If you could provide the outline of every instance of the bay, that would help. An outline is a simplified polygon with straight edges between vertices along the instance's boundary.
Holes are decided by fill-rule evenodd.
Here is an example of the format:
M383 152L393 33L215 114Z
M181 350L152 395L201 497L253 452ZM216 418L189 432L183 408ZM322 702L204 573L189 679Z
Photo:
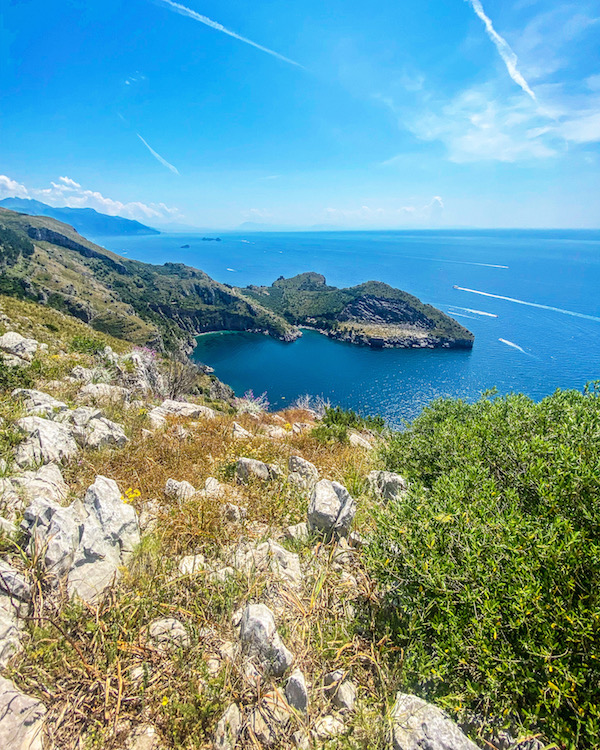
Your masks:
M374 350L332 341L313 331L305 331L302 338L290 344L249 333L222 333L200 336L194 358L214 367L217 375L240 394L252 389L256 395L266 391L272 406L278 409L303 394L321 395L342 406L384 416L392 425L415 416L424 405L440 395L473 399L494 386L502 393L520 391L538 400L559 387L581 389L589 381L600 378L600 232L559 230L531 231L514 230L443 231L258 233L222 233L220 242L206 242L198 234L98 239L103 245L126 256L153 263L182 262L200 268L219 281L239 286L272 283L279 275L289 276L309 270L323 273L331 285L348 286L375 278L405 290L452 315L476 335L473 351L423 350Z

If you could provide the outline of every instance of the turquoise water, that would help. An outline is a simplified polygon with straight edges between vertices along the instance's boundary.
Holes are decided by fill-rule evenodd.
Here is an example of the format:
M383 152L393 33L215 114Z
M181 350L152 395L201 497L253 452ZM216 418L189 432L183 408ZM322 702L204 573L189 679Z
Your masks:
M260 335L233 333L200 336L195 357L215 368L216 374L241 394L250 388L256 393L267 392L272 405L279 408L303 393L320 394L341 405L385 416L393 425L418 413L424 404L438 396L457 396L473 400L483 391L496 386L500 392L522 391L538 400L558 387L581 389L587 381L600 378L600 232L594 231L463 231L221 234L222 243L204 242L195 235L162 235L155 237L111 238L102 242L111 249L148 262L180 261L201 268L219 281L236 285L269 284L281 274L288 276L310 269L325 274L329 283L343 287L376 278L410 292L450 314L476 334L473 351L373 350L332 341L310 330L290 345Z

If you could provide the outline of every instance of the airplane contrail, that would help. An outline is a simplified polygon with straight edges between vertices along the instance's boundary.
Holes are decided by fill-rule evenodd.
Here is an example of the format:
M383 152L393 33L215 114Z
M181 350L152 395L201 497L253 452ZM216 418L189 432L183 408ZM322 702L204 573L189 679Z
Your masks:
M488 35L496 47L500 56L504 63L511 78L516 83L537 103L537 99L535 94L517 67L518 61L517 56L504 38L496 32L491 20L486 14L480 0L465 0L470 4L477 16L481 19L485 26Z
M172 0L156 0L170 8L177 13L197 21L213 29L221 32L233 38L243 42L255 48L287 63L300 68L305 68L301 64L253 41L236 33L228 29L221 24L210 19L183 5Z
M154 157L164 166L174 173L178 175L180 174L177 168L166 160L151 147L139 133L136 133L138 137Z

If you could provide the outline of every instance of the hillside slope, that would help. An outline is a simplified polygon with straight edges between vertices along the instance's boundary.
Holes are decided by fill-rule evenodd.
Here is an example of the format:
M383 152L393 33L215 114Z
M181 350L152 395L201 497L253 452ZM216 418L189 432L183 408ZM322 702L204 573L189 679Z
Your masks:
M117 216L111 216L100 213L90 208L53 207L42 202L30 199L14 198L7 198L0 201L0 207L31 215L49 217L73 226L78 233L100 237L131 235L154 235L161 233L157 230L136 221Z
M216 282L203 272L181 264L169 263L159 266L123 258L88 241L68 226L50 218L26 216L0 208L0 292L39 301L71 314L90 324L96 329L136 343L162 349L190 351L193 346L195 336L203 332L221 330L255 330L287 340L295 339L297 332L277 315L243 296L235 289Z
M290 279L280 278L269 287L248 287L244 293L295 325L316 327L331 337L355 343L378 347L422 347L472 348L474 337L468 330L433 306L424 304L416 297L381 282L369 281L354 287L341 289L327 285L325 276L313 272L301 274Z

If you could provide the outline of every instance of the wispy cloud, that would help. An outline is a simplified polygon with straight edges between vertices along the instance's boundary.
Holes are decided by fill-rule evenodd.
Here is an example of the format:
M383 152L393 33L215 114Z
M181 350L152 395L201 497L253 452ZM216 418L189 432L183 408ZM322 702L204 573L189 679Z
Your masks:
M497 48L498 52L504 63L510 76L515 83L521 87L523 91L529 95L533 101L537 101L536 96L523 76L517 67L518 63L518 57L504 38L497 33L490 18L486 14L480 0L466 0L471 6L476 14L482 21L490 38Z
M156 0L167 6L177 13L197 21L213 29L221 32L231 37L247 44L280 60L300 68L304 67L299 63L255 42L228 29L221 24L216 22L205 16L183 5L172 0Z
M166 160L151 147L142 136L138 132L137 136L142 142L153 156L164 166L172 172L178 175L180 174L177 168Z

